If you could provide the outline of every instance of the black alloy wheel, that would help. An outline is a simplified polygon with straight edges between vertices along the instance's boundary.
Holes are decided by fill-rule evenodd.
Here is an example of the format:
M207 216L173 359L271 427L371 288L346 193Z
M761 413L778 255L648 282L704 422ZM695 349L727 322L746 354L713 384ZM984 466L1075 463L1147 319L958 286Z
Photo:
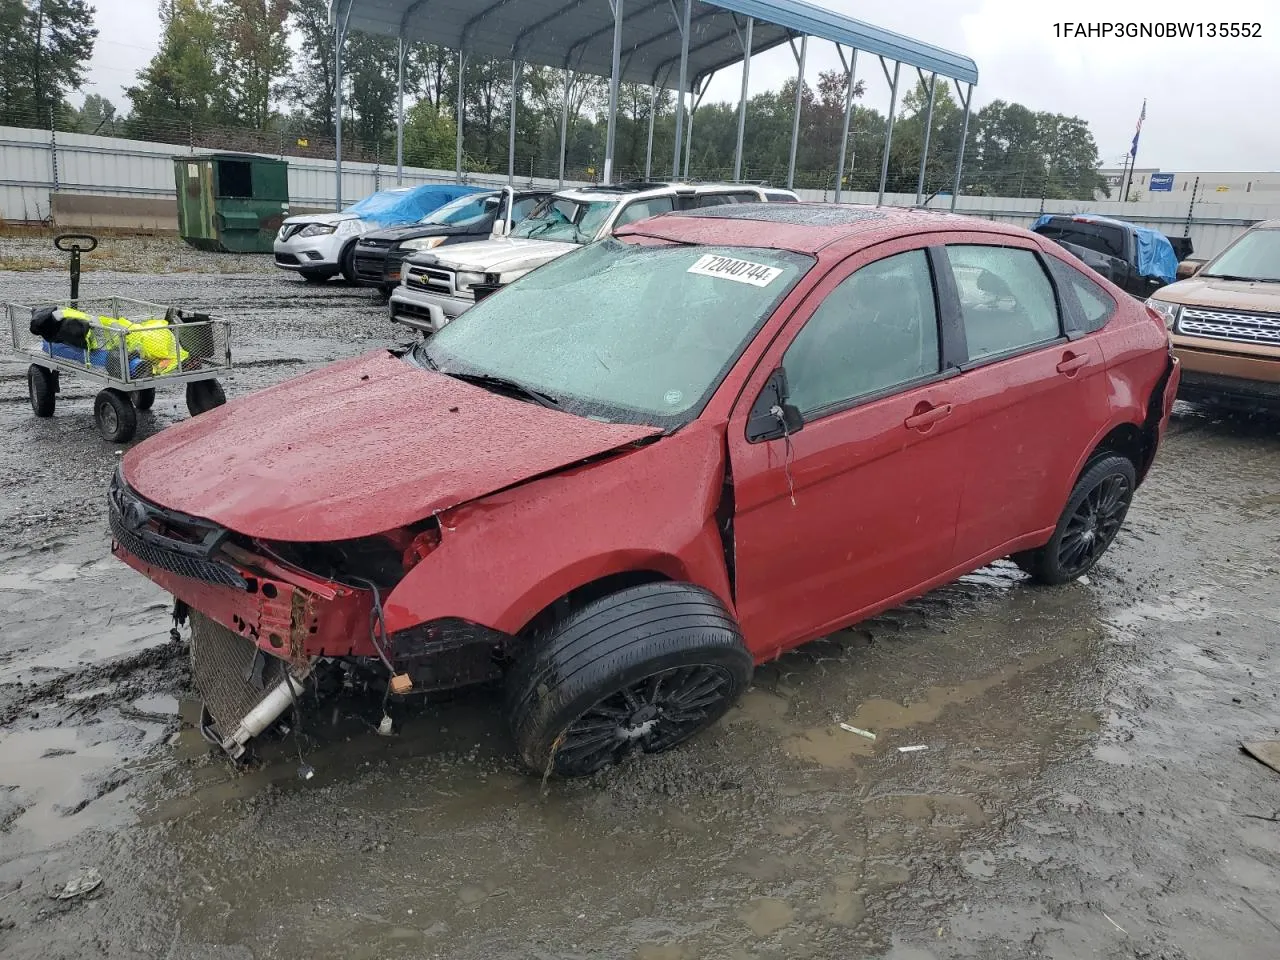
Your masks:
M1137 485L1134 465L1128 458L1117 455L1104 455L1092 463L1077 482L1049 542L1041 548L1014 555L1012 559L1037 582L1052 585L1063 584L1080 577L1093 568L1113 542L1125 519Z
M734 677L724 668L716 665L700 664L661 671L624 687L593 705L567 728L559 739L555 752L557 770L589 773L620 761L632 752L658 753L676 746L698 732L723 711L719 709L727 692L734 687Z

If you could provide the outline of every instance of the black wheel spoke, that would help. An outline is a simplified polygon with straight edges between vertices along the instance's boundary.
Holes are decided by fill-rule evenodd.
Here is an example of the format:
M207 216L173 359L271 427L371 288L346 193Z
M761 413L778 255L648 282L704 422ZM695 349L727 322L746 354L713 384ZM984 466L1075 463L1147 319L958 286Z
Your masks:
M693 735L718 714L715 708L723 702L730 686L730 676L719 666L699 664L656 672L610 694L589 708L566 729L556 753L556 763L560 769L584 773L592 772L637 747L647 752L664 750Z
M1068 577L1076 576L1092 565L1108 547L1118 531L1123 520L1131 494L1131 485L1123 475L1114 474L1102 478L1081 500L1066 522L1059 540L1058 551L1059 566Z

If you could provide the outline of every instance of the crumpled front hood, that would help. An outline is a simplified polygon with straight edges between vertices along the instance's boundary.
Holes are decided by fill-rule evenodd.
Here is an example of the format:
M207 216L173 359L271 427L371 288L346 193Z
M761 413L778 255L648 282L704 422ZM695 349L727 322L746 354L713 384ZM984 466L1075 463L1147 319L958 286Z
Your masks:
M495 272L532 269L580 247L576 243L505 238L465 244L412 258L409 262L435 264L455 270L479 272Z
M123 459L124 479L135 492L156 504L211 521L245 535L267 539L314 542L367 536L418 521L432 514L661 432L655 427L602 423L496 394L417 366L383 351L342 362L242 398L164 430L130 450Z
M357 215L339 212L300 214L286 218L282 223L287 224L306 224L315 223L335 225L344 221L360 219Z
M456 225L438 224L431 225L417 224L406 225L406 226L386 228L380 228L364 235L364 241L389 241L396 242L415 238L437 236L448 236L466 234L473 231L469 228ZM488 233L488 230L481 230L480 233Z
M1280 283L1256 281L1237 281L1197 276L1158 289L1154 294L1154 298L1187 306L1275 314L1280 314Z

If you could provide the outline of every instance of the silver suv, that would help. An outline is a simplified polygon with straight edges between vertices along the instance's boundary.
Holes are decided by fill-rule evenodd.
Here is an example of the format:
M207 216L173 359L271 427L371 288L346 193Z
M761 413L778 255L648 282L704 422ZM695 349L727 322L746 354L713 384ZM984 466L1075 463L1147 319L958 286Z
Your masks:
M743 184L708 184L636 182L602 186L575 188L560 191L545 200L505 238L479 242L414 255L405 261L400 284L390 295L390 319L431 335L474 304L477 298L582 245L610 235L617 228L662 213L736 203L797 201L794 192Z

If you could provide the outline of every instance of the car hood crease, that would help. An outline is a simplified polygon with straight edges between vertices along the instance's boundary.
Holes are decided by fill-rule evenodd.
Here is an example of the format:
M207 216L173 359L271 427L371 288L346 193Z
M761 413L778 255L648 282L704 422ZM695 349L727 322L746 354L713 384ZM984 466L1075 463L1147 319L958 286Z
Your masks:
M254 393L164 430L130 450L123 460L124 479L139 495L161 506L209 520L239 533L264 539L317 542L366 536L413 523L441 511L661 433L655 426L604 423L507 397L416 366L380 350Z

